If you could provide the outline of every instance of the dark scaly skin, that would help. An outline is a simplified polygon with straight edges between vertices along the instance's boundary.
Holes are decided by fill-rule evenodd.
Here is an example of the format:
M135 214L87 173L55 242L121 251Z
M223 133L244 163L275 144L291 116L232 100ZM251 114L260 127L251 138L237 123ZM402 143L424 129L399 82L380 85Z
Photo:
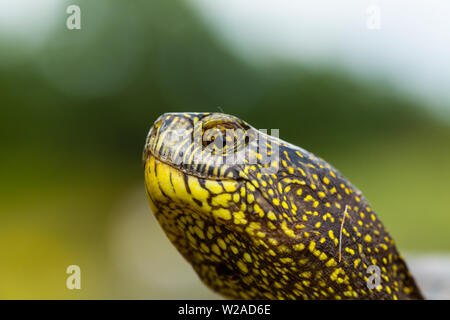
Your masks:
M223 114L198 113L180 114L173 113L162 115L149 132L144 152L146 186L150 204L157 219L170 240L191 265L204 283L210 288L228 298L245 299L419 299L423 298L393 240L360 191L327 162L300 148L275 138L268 137L273 146L279 146L278 172L270 175L261 174L262 164L215 164L211 162L198 166L185 161L181 164L174 160L181 144L190 142L172 140L166 133L173 129L187 129L193 135L200 122L204 128L242 128L250 133L254 129L242 120ZM373 264L381 271L380 286L369 290L368 283L373 279L368 269ZM187 160L197 152L190 147L182 156Z

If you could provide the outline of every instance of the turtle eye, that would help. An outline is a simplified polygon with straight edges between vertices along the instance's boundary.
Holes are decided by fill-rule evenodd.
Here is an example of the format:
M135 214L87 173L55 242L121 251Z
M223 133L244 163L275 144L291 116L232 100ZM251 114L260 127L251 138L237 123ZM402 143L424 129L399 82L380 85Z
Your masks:
M250 143L250 139L247 129L237 123L217 120L212 120L207 122L203 126L203 130L202 143L204 148L210 148L213 154L223 154L223 155L239 151Z
M214 148L218 150L221 150L226 148L226 140L219 131L217 135L213 134L209 132L208 132L203 135L203 139L202 144L204 148L211 147L209 148Z
M226 149L227 140L226 139L226 131L218 128L205 128L203 132L202 139L202 144L204 148L208 148L213 154L217 154L221 152Z

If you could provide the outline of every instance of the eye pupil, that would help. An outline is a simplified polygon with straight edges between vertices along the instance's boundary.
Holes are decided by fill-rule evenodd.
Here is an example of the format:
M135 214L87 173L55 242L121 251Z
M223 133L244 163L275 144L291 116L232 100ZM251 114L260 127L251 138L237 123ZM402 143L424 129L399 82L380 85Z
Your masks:
M214 143L215 139L214 135L210 140L204 139L202 143L203 145L203 147L207 147L212 144Z

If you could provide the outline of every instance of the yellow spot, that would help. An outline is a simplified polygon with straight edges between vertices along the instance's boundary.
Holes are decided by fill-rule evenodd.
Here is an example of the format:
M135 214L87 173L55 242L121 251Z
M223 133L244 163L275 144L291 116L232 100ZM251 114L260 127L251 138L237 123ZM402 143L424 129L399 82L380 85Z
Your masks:
M277 229L276 228L276 227L273 223L269 221L270 222L267 222L268 227L273 230Z
M330 180L326 177L325 178L324 176L323 181L325 184L329 184Z
M329 267L333 267L337 265L337 262L333 259L335 258L331 258L331 259L327 261L326 266Z
M202 243L200 244L202 249L206 252L209 253L210 251L209 247L204 243Z
M206 188L212 192L212 193L219 194L223 192L223 189L221 185L215 180L206 180L205 183Z
M253 192L256 190L254 186L254 185L249 182L247 182L246 185L249 190Z
M231 215L230 211L227 210L223 208L218 208L220 209L213 210L213 216L226 220L230 220L231 219Z
M220 255L221 255L221 252L219 248L216 244L213 244L211 247L212 250L215 254Z
M331 240L332 238L332 241L335 237L334 236L333 230L329 230L328 234Z
M254 231L260 229L261 227L261 225L257 222L251 222L245 230L251 235L254 235Z
M293 230L288 227L286 221L283 221L281 225L281 227L285 234L289 236L290 237L294 237L296 236Z
M300 276L304 278L310 278L311 276L311 272L307 271L300 274Z
M304 250L305 246L303 243L299 243L301 244L297 244L293 245L293 249L296 251L300 251Z
M205 236L203 232L198 226L194 226L193 229L194 231L200 239L205 239Z
M347 247L346 246L345 251L351 254L352 255L356 254L354 253L356 252L352 249Z
M244 260L245 260L250 263L252 262L252 259L249 253L246 252L246 254L245 252L243 256Z
M230 194L226 193L222 193L224 194L220 194L212 198L212 202L211 202L213 206L217 206L226 207L228 206L228 203L231 199L232 198Z
M217 241L218 244L220 248L223 248L221 249L225 250L227 246L226 245L223 239L219 238Z
M298 168L298 169L305 178L306 176L306 175L303 169L302 168Z
M240 270L244 273L248 273L248 269L246 264L240 260L238 260L237 265Z
M258 204L255 204L254 206L254 210L261 218L264 217L264 212Z
M343 279L339 278L339 274L345 274L345 273L342 268L336 268L330 276L330 279L334 281L338 281L336 282L341 283L343 282Z
M326 254L322 252L319 256L319 258L322 262L323 261L327 259L327 255Z
M372 240L371 236L368 234L364 237L364 240L367 242L371 242Z
M271 220L277 220L276 215L271 211L269 211L267 215L267 217Z
M289 263L293 261L292 258L286 257L284 258L280 258L280 262L285 263Z
M280 200L278 198L274 198L273 201L273 202L275 205L279 205L280 204Z
M245 214L243 212L239 211L233 213L234 217L234 223L237 224L246 224L247 222L247 220L245 218Z
M300 259L299 262L299 264L304 265L308 262L308 259L306 258L302 259Z
M201 201L206 201L209 195L209 192L201 187L200 183L199 183L198 179L192 176L188 175L188 184L191 191L194 196L195 194L195 198L196 198Z

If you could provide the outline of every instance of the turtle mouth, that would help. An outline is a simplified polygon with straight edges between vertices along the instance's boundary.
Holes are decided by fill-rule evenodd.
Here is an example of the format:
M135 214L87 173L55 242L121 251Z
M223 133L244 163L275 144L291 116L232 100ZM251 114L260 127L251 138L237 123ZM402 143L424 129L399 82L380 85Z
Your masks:
M206 174L203 174L196 170L199 165L189 165L184 163L178 164L175 163L158 155L156 155L154 151L150 147L146 145L143 152L143 166L146 167L147 162L152 158L161 163L170 167L174 170L178 171L185 175L195 177L199 179L212 180L218 180L224 178L219 176L210 176Z
M153 210L156 212L160 211L159 207L171 210L175 207L182 208L191 212L195 212L200 216L207 220L213 218L215 223L228 224L232 219L233 213L239 211L240 198L233 197L233 195L239 192L242 183L238 181L229 179L216 180L200 177L186 173L169 163L160 160L150 152L145 165L145 182L148 196Z

